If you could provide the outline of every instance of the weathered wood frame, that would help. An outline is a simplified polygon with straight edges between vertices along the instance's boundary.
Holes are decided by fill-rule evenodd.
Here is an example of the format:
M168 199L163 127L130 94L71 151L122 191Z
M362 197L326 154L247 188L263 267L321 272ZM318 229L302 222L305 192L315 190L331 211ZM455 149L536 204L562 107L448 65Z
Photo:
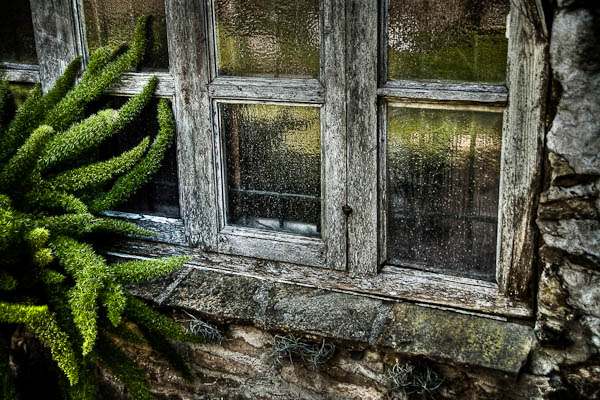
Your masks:
M217 251L221 253L262 258L336 269L346 269L346 226L342 207L345 203L345 174L346 170L345 139L344 119L345 108L342 100L344 79L338 73L343 67L344 58L340 48L340 35L344 34L343 18L336 13L342 3L338 0L321 1L320 20L321 49L320 56L320 77L316 79L295 79L240 77L224 77L217 74L216 33L213 0L205 0L205 9L209 41L208 58L204 64L211 74L208 86L208 95L211 101L214 151L217 225ZM226 225L226 186L223 141L221 131L218 104L225 102L243 104L265 104L319 107L321 126L321 226L322 238L313 238L282 232L273 232Z
M475 106L488 108L500 107L504 109L503 137L502 147L497 252L497 284L493 284L500 295L532 303L536 235L534 220L538 194L541 188L546 90L548 77L547 38L543 35L544 17L538 0L512 0L508 24L509 42L507 74L507 87L491 85L428 83L404 81L386 81L387 71L387 46L386 41L387 11L387 0L383 0L379 28L380 42L379 99L379 246L380 262L385 264L386 258L387 207L386 196L386 126L387 104L397 102L412 106L466 108ZM385 271L397 268L383 266ZM420 290L414 290L417 297Z
M160 80L156 95L171 99L178 127L178 156L181 220L114 212L108 214L140 223L160 232L154 241L133 240L121 243L121 251L158 255L188 253L197 258L213 260L216 269L289 282L305 286L362 294L366 296L407 300L507 317L528 318L532 317L531 294L536 236L533 221L540 182L545 110L544 105L548 73L547 38L539 32L544 23L538 0L515 0L511 2L508 87L404 82L385 82L385 39L387 0L323 0L321 7L321 70L319 79L276 79L216 77L210 0L166 0L170 69L169 73L159 73ZM506 107L504 121L497 279L499 284L385 265L385 106L389 100L421 104L477 104L494 107ZM213 119L214 101L227 100L321 104L324 203L323 210L324 240L232 227L219 227L218 168ZM75 55L85 55L85 37L80 0L59 0L48 3L40 0L31 0L39 66L9 64L8 79L19 82L42 82L46 90ZM120 83L111 88L111 94L129 96L139 92L152 74L128 72ZM255 254L257 248L268 248L281 242L280 250ZM235 250L258 240L252 251ZM353 209L347 219L341 206L347 204ZM275 260L257 264L252 257L269 258ZM299 249L311 249L307 254L299 254ZM220 236L227 238L228 243L219 243ZM294 257L285 254L292 247ZM328 267L334 271L310 266Z

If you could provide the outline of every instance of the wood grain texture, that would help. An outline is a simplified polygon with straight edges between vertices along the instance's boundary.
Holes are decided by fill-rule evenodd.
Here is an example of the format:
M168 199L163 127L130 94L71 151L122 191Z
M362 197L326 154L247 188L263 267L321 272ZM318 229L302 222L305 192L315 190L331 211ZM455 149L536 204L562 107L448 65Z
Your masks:
M463 84L434 83L416 82L395 81L389 82L383 87L377 90L377 95L407 101L413 100L417 101L444 102L495 105L503 106L507 103L508 95L506 88L502 86Z
M216 249L217 223L212 132L210 120L210 111L211 107L207 87L209 80L209 70L208 47L206 27L206 10L204 2L189 0L166 1L166 21L169 28L168 40L170 69L175 85L174 110L177 123L178 139L177 147L178 151L179 181L181 212L189 242L207 249Z
M529 318L533 315L533 310L528 304L501 294L495 284L483 281L394 267L385 267L377 276L368 279L358 276L354 277L345 272L302 266L295 264L205 252L199 249L135 240L117 242L107 250L125 254L155 257L185 254L192 256L192 260L188 265L202 269L208 269L226 274L236 274L253 277L260 280L269 280L336 292L349 293L381 299L404 300L490 315L522 319Z
M348 154L347 162L348 204L353 210L348 219L348 270L354 276L374 276L377 272L378 266L377 243L377 197L377 116L376 112L377 96L377 55L378 17L376 0L346 0L346 110Z
M541 188L546 108L545 104L548 78L548 44L543 34L536 28L541 22L534 2L526 0L511 2L509 50L507 81L509 89L509 103L504 120L501 169L499 224L499 246L497 268L497 280L501 291L506 294L524 299L530 299L533 294L532 281L535 269L535 253L537 246L537 231L534 223L539 193Z
M40 81L40 75L39 70L23 69L7 69L3 71L4 76L2 77L10 82L17 82L36 83Z
M388 211L387 194L387 103L381 100L378 105L378 147L378 190L379 192L378 201L378 259L379 265L383 265L387 260L387 215Z
M339 10L345 10L345 0L328 0L323 3L322 10L322 54L321 79L325 88L325 104L322 110L321 118L322 144L322 155L323 165L322 169L323 217L324 235L327 246L327 267L336 270L345 270L347 266L346 254L347 248L347 232L346 217L341 209L347 202L346 179L346 158L347 154L346 131L345 72L345 14Z
M157 76L159 79L157 87L154 93L154 96L159 97L172 98L175 94L175 83L173 77L168 73L124 73L118 82L114 84L108 89L108 93L114 95L132 96L141 92L143 88L153 76Z
M273 100L306 103L323 103L325 89L317 79L292 79L260 78L218 77L213 80L209 86L209 95L213 98L225 99L256 100Z
M156 234L150 238L153 241L181 245L186 245L187 243L185 237L184 226L182 220L173 218L169 218L142 214L113 211L105 211L101 215L119 219L136 224L142 228L151 230Z
M36 45L36 49L40 67L40 77L42 85L44 91L50 90L57 78L61 76L70 61L80 54L80 48L78 44L76 21L72 8L72 2L68 0L30 0Z
M219 233L218 240L218 253L246 256L250 255L260 259L288 262L319 267L325 266L326 255L326 251L325 243L320 239L304 237L299 235L287 234L280 232L270 232L238 227L228 226Z

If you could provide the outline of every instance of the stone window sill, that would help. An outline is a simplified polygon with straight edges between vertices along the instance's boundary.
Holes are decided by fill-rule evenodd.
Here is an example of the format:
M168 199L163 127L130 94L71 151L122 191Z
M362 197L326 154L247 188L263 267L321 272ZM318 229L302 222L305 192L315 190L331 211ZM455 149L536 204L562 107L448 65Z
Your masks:
M522 320L510 320L505 317L477 313L451 308L406 301L358 291L350 286L344 288L312 285L309 279L302 283L286 279L285 271L272 270L272 262L248 260L245 269L237 258L235 267L228 264L229 257L207 255L202 258L197 250L193 260L180 271L163 278L129 288L133 294L168 307L184 308L210 320L223 323L249 323L266 330L283 331L307 335L316 335L355 346L391 348L400 353L440 359L517 374L525 363L534 342L533 327ZM114 247L108 254L113 257L128 258L151 254L158 256L168 255L165 250L153 243L154 251L148 251L144 242L130 241L127 245L127 253Z

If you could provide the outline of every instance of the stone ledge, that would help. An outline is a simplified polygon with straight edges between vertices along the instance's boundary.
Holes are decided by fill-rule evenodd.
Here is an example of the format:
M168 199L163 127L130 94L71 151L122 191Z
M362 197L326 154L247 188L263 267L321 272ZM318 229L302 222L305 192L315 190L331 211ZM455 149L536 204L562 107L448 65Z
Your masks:
M353 346L378 346L395 349L399 353L442 359L517 374L525 362L534 342L533 328L529 326L475 315L423 306L410 303L372 298L358 294L343 293L275 281L197 267L180 275L172 275L167 278L132 287L132 293L153 301L162 300L162 305L191 310L210 320L225 323L251 323L263 329L321 336L335 341L348 343ZM172 290L167 296L164 290L170 285ZM171 285L177 279L181 281L176 285Z

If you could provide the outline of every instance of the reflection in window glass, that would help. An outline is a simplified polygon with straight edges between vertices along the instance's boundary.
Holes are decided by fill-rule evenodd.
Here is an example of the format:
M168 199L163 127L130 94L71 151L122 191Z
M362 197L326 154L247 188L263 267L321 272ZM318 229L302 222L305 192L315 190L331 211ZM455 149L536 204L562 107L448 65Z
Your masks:
M31 11L29 1L23 0L3 0L0 4L0 62L8 62L26 64L37 64L38 62L36 51Z
M114 211L120 211L176 218L180 217L176 152L175 142L167 151L159 169L150 181L136 192L127 202L116 207ZM157 119L157 110L158 100L153 98L146 107L136 119L130 122L123 131L103 143L100 148L97 157L103 160L120 154L131 149L141 142L144 137L149 136L152 142L159 130ZM111 97L107 96L90 106L89 110L90 114L106 108L118 109L129 99L125 97Z
M387 122L388 236L388 257L392 263L451 274L493 281L495 277L496 246L502 119L502 113L459 110L424 109L389 106Z
M319 109L314 107L262 105L252 104L232 104L220 103L219 107L226 157L227 195L227 224L270 230L283 231L314 236L320 235L321 208L320 203L321 194L320 171L320 130Z
M389 8L388 41L388 80L419 80L469 82L496 84L505 83L507 53L506 20L509 9L509 0L390 0Z
M125 43L131 43L136 23L139 17L143 15L150 16L149 23L149 32L147 50L141 65L143 70L165 70L169 67L165 14L165 0L145 0L141 1L129 0L83 0L83 7L85 18L85 29L88 48L91 52L102 46L109 45L119 46Z
M284 1L278 0L214 0L218 70L218 75L245 76L290 77L300 78L305 77L319 77L319 0Z

